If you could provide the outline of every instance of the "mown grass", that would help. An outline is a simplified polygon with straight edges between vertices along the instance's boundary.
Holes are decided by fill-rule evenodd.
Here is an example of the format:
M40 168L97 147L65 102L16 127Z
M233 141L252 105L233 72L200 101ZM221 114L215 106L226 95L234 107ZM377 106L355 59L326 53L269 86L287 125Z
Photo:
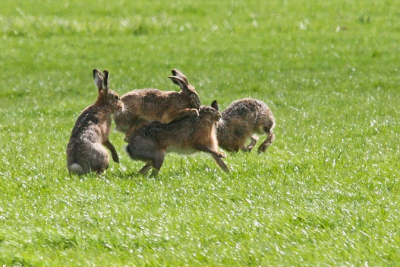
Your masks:
M205 3L194 1L131 2L117 1L111 4L105 1L32 2L22 0L3 2L0 14L0 114L0 177L0 263L7 266L156 266L357 265L395 265L399 260L399 137L398 84L399 4L395 1L213 1ZM217 98L222 108L238 98L251 97L263 100L271 107L277 122L275 143L263 154L230 154L225 161L231 170L229 175L223 174L208 155L198 154L192 157L169 154L157 179L136 175L143 163L132 161L126 156L121 134L113 132L110 137L120 155L121 164L112 163L104 176L69 177L66 169L65 148L73 125L79 113L97 98L90 71L94 68L109 69L111 87L121 94L136 88L152 87L168 90L178 90L167 78L172 68L182 70L196 88L204 105Z

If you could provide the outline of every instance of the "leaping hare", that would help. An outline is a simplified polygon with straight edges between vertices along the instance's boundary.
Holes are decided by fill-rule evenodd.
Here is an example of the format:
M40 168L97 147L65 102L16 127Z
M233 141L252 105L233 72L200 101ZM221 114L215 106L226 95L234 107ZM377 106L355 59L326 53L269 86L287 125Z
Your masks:
M257 142L259 138L256 134L266 134L267 136L266 140L258 147L258 152L264 152L273 143L275 136L272 131L275 125L275 121L271 110L264 101L248 98L233 101L222 113L222 119L216 124L217 131L217 135L219 146L227 151L234 152L238 152L240 149L247 152L250 152ZM218 104L215 99L211 106L218 110ZM246 147L246 141L250 138L250 142Z
M111 152L113 160L118 163L119 159L116 151L114 147L111 143L108 138L111 126L111 116L113 112L123 110L123 105L118 94L108 88L108 71L104 70L102 74L98 69L94 69L93 74L94 82L98 89L98 97L95 103L82 111L77 120L74 127L66 150L67 156L67 163L68 171L73 174L83 175L92 171L101 174L104 170L108 168L109 160L109 156L107 151L103 146L107 147Z
M114 113L114 119L116 126L116 130L126 134L130 128L144 121L158 121L162 123L168 123L184 116L198 115L198 111L201 105L200 100L194 87L190 85L187 79L180 71L173 69L172 72L173 76L168 76L172 81L180 86L181 90L180 92L172 91L163 91L156 89L140 89L134 90L123 95L121 99L124 104L125 109Z
M145 174L153 167L153 174L157 174L162 166L166 153L175 152L182 154L189 154L201 151L211 154L211 155L217 163L225 172L229 172L228 168L221 158L226 156L219 152L215 129L215 123L221 118L221 114L212 107L201 106L199 112L199 116L187 116L169 123L165 124L155 121L150 123L146 122L136 128L127 139L129 144L126 148L126 151L133 160L139 160L147 163L138 173Z

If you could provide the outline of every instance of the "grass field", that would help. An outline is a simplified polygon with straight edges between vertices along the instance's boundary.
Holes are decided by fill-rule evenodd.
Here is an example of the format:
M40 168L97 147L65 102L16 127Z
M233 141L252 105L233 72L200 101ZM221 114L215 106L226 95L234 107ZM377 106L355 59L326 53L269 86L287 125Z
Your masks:
M310 1L306 0L270 1L245 0L187 1L52 1L5 0L1 2L0 19L0 226L0 265L5 266L362 266L394 266L400 262L400 182L399 145L400 119L399 102L400 2L392 0L379 1L365 0ZM95 101L97 94L91 75L92 68L109 69L111 88L122 94L133 89L150 87L168 90L179 90L167 77L173 67L181 70L196 88L204 105L217 98L222 109L237 98L252 97L265 101L272 109L277 123L275 141L265 154L249 153L229 154L225 161L231 170L230 174L222 173L211 157L200 153L190 157L169 154L157 179L136 175L144 163L131 161L124 151L123 135L113 131L110 137L120 156L121 164L111 162L109 170L101 176L70 177L67 172L65 150L73 125L80 112Z

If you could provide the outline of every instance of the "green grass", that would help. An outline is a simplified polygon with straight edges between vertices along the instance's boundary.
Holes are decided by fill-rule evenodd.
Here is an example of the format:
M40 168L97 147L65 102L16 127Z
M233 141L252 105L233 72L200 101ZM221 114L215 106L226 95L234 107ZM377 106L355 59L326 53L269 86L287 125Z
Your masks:
M396 265L400 260L400 191L399 136L400 128L399 59L400 28L398 24L400 5L397 1L340 0L336 1L171 1L63 1L3 1L0 13L0 219L0 264L6 266L321 266ZM111 87L121 94L136 88L152 87L167 90L179 90L167 78L173 68L181 70L196 88L204 105L217 98L222 109L238 98L251 97L263 100L271 107L276 119L276 140L265 154L229 154L225 161L231 170L229 175L222 173L211 157L200 153L189 158L169 153L157 179L136 175L144 163L131 161L124 151L123 135L113 132L110 137L122 160L119 165L111 161L109 170L102 176L69 177L66 167L65 149L75 120L83 109L94 102L97 92L91 77L92 68L109 69Z

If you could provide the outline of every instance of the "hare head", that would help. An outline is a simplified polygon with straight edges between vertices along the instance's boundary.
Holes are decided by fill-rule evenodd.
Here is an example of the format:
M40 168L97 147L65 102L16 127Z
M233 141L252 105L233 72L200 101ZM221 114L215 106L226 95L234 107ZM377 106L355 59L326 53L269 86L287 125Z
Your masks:
M222 115L221 114L218 110L213 107L205 106L201 106L199 113L199 118L203 120L208 121L211 123L213 123L217 122L221 119Z
M190 102L192 107L198 109L200 108L201 104L200 100L197 93L195 89L188 81L185 75L179 71L173 68L172 72L173 76L169 76L168 78L170 78L173 82L173 83L178 85L181 89L183 94L190 98Z
M93 74L94 82L96 86L98 89L98 98L97 100L98 104L107 105L111 106L112 112L123 109L123 103L117 93L109 89L108 82L109 74L107 70L104 70L102 74L98 69L93 69Z

